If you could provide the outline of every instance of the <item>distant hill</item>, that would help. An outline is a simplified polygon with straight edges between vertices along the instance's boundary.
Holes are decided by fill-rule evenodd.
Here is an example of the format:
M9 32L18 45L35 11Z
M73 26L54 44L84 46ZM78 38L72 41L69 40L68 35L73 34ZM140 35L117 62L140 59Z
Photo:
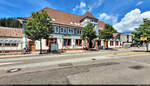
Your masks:
M1 18L0 21L0 26L5 27L18 28L22 28L22 24L15 18Z

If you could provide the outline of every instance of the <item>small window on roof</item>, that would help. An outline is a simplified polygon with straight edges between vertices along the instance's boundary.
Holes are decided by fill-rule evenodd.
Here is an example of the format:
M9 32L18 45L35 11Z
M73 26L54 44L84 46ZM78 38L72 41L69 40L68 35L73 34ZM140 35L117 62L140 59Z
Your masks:
M73 22L70 22L70 24L73 24Z
M52 20L52 21L56 21L53 17Z
M74 24L77 25L76 21Z

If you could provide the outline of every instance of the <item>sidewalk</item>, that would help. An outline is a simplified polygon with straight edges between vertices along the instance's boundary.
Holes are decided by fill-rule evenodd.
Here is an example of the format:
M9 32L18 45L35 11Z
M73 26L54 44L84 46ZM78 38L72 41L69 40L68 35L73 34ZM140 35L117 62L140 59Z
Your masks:
M21 57L25 57L38 56L47 56L60 55L73 54L79 54L83 53L96 52L102 52L100 51L93 51L79 50L75 50L73 51L69 51L62 53L53 53L43 54L39 54L39 52L32 52L31 54L27 54L15 53L8 54L2 55L1 53L0 58L0 59L9 58L14 58Z
M136 50L142 51L143 50L144 51L145 50L144 47L140 48L137 48L134 47L130 48L124 49L126 48L124 48L112 50L104 50L94 51L80 50L67 51L63 53L53 53L43 54L39 54L39 52L32 52L32 54L28 54L14 53L10 55L5 54L7 55L0 55L0 59L9 58L15 58L19 57L17 58L21 57L25 57L38 56L47 56L60 55L64 55L69 54L67 55L78 54L95 53L103 53L103 54L107 52L108 54L108 52L112 52L113 53L112 51L123 51L121 52L125 51L129 51L130 52Z

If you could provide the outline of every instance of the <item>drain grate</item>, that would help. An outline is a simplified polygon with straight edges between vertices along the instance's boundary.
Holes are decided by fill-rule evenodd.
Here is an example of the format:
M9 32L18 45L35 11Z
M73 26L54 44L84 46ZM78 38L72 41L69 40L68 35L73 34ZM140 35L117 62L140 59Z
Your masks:
M139 65L135 65L137 66L130 66L129 68L133 69L138 70L145 68L146 67Z
M73 64L71 63L65 63L61 64L58 64L58 66L73 66Z

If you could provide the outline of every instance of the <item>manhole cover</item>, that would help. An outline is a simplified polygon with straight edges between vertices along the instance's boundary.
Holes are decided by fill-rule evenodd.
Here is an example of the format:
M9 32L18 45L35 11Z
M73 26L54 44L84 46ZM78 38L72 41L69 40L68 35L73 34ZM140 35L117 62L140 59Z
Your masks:
M13 68L15 69L11 69L7 70L7 73L11 73L20 71L22 69L20 68Z
M137 65L135 66L130 66L129 68L137 70L143 69L144 67L145 66Z
M73 66L73 64L71 63L66 63L62 64L58 64L58 66Z

